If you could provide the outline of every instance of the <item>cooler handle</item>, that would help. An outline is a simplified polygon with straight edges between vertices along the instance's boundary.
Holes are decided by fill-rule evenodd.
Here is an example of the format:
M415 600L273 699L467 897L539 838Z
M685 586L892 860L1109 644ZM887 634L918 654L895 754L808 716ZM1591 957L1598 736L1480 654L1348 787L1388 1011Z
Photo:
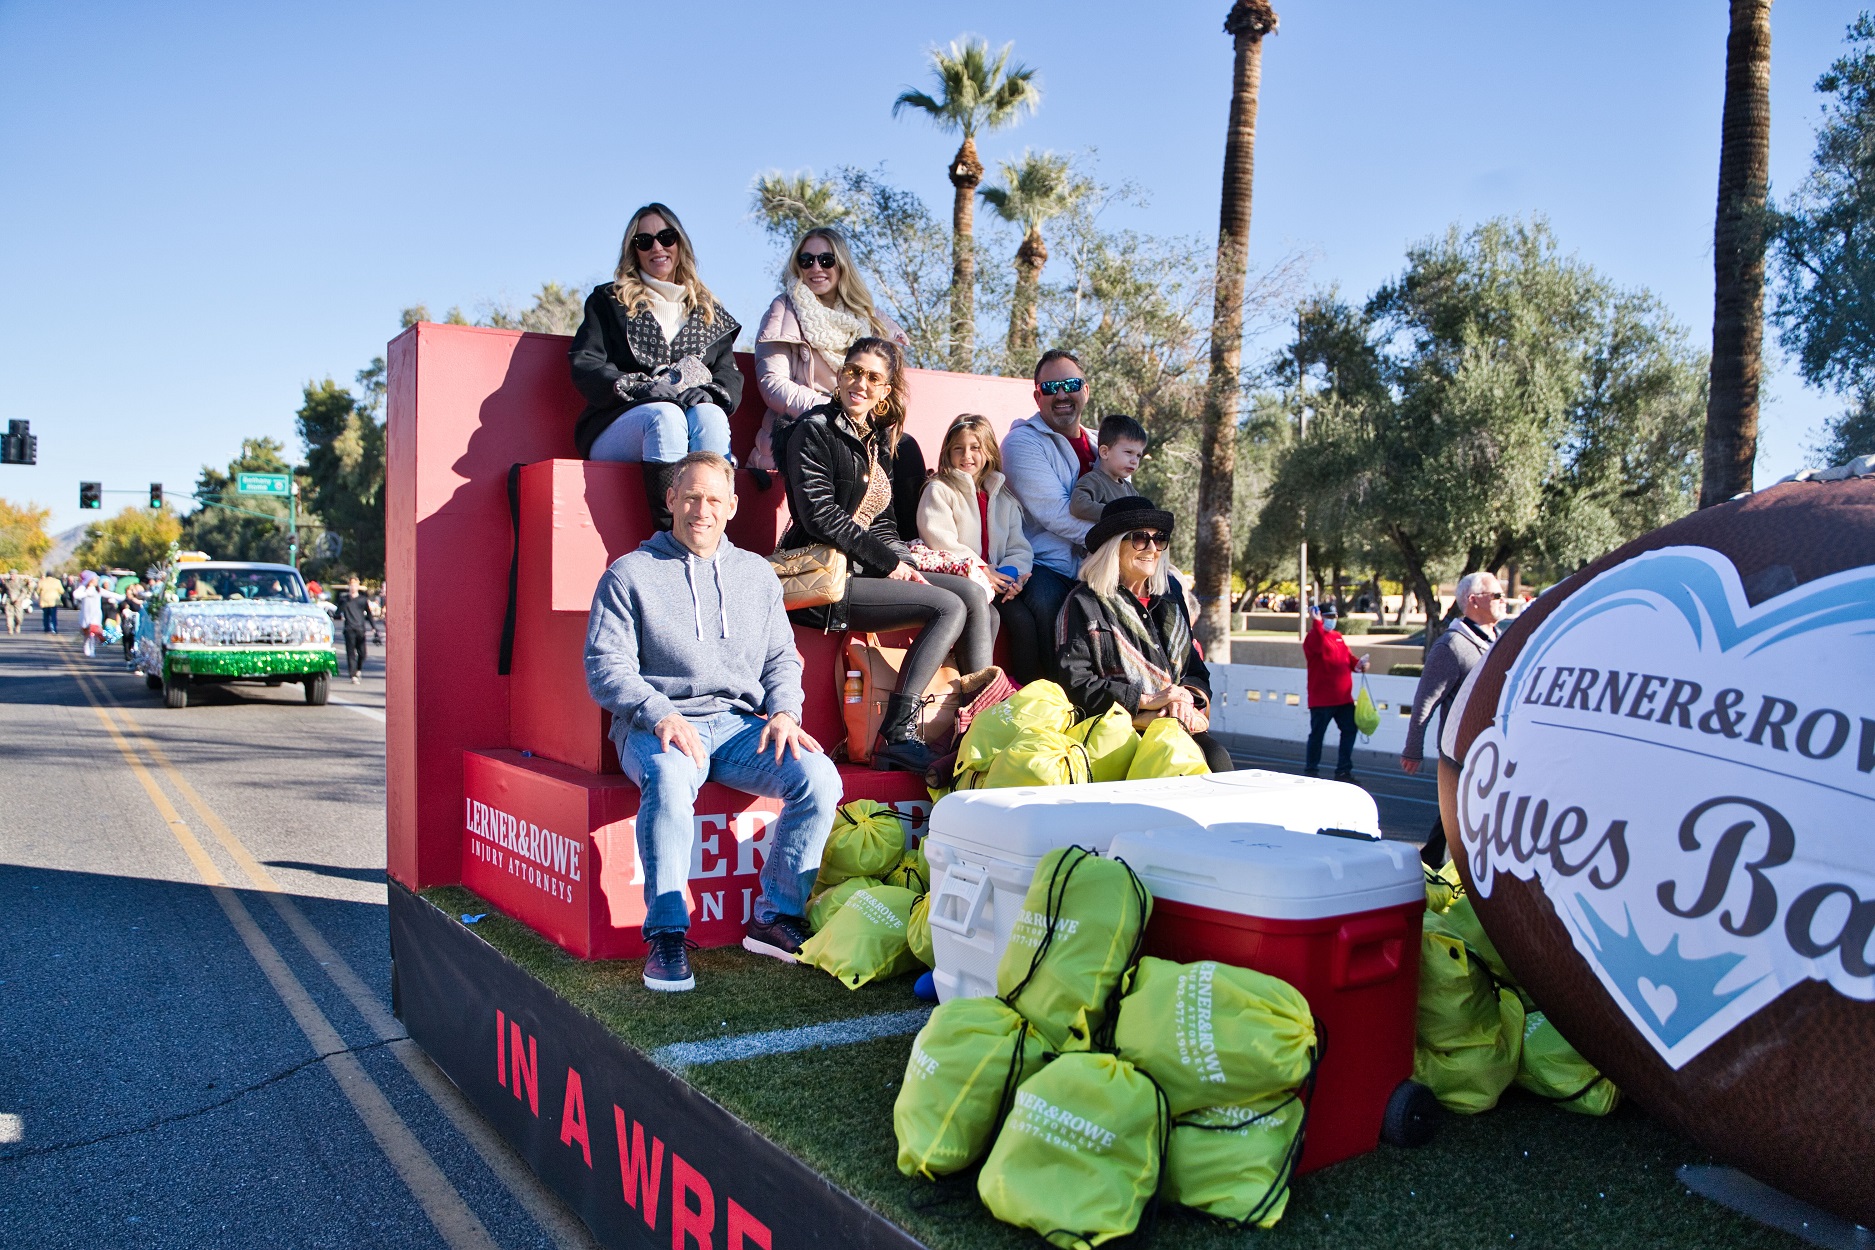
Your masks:
M974 931L991 884L988 870L959 861L947 868L943 879L932 893L928 911L929 925L967 937ZM945 905L948 900L961 904L961 918L955 918L946 912Z
M1337 932L1331 966L1332 982L1337 989L1378 983L1389 979L1400 972L1407 928L1405 918L1397 911L1353 918L1341 925Z

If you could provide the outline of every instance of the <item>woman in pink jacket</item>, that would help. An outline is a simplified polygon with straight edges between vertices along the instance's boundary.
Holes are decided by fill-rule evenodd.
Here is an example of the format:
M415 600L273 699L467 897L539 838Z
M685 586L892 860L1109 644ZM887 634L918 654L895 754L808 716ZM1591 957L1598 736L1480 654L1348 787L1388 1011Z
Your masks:
M860 337L878 337L906 347L910 340L892 319L876 309L842 234L832 227L817 227L806 232L794 248L781 279L782 290L761 319L756 336L757 386L768 408L746 467L777 472L771 441L775 429L830 400L848 348Z

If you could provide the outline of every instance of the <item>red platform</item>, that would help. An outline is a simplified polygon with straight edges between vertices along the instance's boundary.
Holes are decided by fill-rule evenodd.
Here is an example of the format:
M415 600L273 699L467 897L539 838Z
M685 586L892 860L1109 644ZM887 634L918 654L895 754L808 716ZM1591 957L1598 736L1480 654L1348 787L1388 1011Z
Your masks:
M573 677L584 635L580 582L587 598L606 562L645 536L631 531L642 503L637 470L573 462L572 429L584 403L569 381L566 337L419 322L392 341L388 350L387 582L395 620L387 648L387 847L389 875L415 890L462 880L464 753L541 742L597 777L606 766L602 716ZM999 430L1033 410L1030 380L912 371L908 429L933 458L947 424L962 411L985 414ZM546 567L525 560L522 576L545 596L521 595L513 675L496 671L513 537L506 492L509 468L555 462L526 475L549 523ZM826 742L839 739L833 684L838 637L803 636L808 729ZM740 511L731 538L757 551L779 531L785 508L779 484L762 493L739 474ZM763 416L750 357L737 357L746 381L743 403L731 417L733 449L745 456Z
M463 834L462 883L576 956L589 959L634 958L645 953L639 930L646 911L634 828L640 791L621 775L600 776L515 750L468 751L463 757ZM740 943L748 921L778 804L712 783L701 788L696 805L696 836L689 876L690 939L705 947ZM891 804L920 832L933 804L915 774L843 768L844 800L868 798Z

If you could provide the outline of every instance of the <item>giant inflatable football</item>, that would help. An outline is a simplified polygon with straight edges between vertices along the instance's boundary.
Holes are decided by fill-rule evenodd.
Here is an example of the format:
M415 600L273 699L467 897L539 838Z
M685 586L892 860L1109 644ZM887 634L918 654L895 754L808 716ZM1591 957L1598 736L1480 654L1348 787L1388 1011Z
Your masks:
M1838 482L1792 482L1686 517L1603 558L1533 604L1490 652L1459 722L1457 787L1447 777L1445 822L1483 922L1514 973L1580 1051L1640 1102L1718 1154L1778 1188L1875 1227L1875 476Z

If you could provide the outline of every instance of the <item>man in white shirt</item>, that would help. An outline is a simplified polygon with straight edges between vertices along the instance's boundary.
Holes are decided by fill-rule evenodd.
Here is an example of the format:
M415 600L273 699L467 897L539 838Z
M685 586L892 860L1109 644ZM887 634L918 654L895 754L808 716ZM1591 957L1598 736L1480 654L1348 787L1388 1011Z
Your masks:
M1089 394L1081 364L1073 353L1058 348L1042 354L1034 373L1037 412L1012 424L1000 447L1006 484L1023 509L1025 533L1035 554L1031 579L1014 602L1022 610L1004 615L1009 631L1010 677L1019 682L1053 677L1054 638L1061 607L1079 575L1079 547L1091 524L1072 515L1069 502L1078 477L1093 466L1096 456L1094 432L1080 423Z

